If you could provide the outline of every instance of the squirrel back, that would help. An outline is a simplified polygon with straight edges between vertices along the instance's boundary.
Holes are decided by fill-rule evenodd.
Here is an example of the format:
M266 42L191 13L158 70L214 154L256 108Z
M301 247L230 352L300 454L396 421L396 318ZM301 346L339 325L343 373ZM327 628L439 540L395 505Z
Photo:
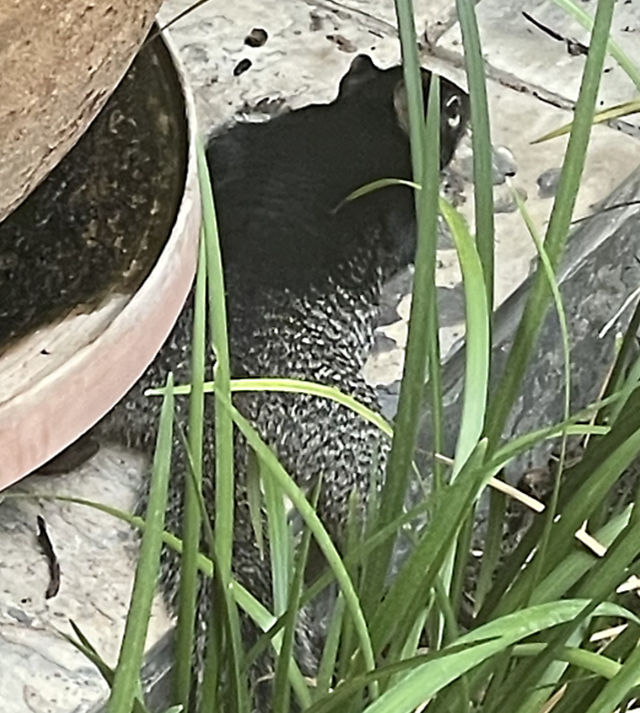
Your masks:
M337 98L331 104L306 106L265 123L238 124L209 143L207 154L213 177L223 256L227 273L263 287L270 284L304 290L311 283L333 273L359 249L376 241L386 252L385 278L412 260L415 241L412 191L404 187L390 187L337 208L352 191L379 178L412 179L410 150L407 134L406 98L401 67L380 70L366 54L354 58L348 73L342 78ZM443 77L441 81L442 122L440 167L447 165L466 127L468 116L467 94ZM426 102L431 74L422 69L423 89Z

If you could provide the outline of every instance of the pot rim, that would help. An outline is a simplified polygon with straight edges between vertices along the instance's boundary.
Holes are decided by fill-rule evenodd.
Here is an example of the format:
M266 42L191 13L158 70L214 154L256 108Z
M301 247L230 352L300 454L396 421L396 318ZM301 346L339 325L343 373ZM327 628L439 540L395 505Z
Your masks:
M182 63L167 32L161 32L164 50L168 53L181 89L187 136L187 155L184 191L172 229L162 250L151 270L138 289L96 338L88 340L82 347L34 383L28 383L14 395L0 404L0 452L3 456L0 471L0 491L35 470L67 447L102 418L130 389L156 355L172 329L183 307L195 274L201 215L200 194L197 171L197 128L195 104ZM13 358L22 345L20 341L10 352ZM63 325L74 318L66 318Z

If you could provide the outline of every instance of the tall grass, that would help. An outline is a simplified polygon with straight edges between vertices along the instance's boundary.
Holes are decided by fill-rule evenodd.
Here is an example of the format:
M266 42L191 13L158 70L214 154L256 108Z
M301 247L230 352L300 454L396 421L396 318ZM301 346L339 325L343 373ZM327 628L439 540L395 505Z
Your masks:
M438 160L427 161L427 142L435 145L433 156L439 156L439 83L431 82L429 94L429 113L425 128L422 81L417 51L413 12L410 0L395 0L401 41L404 75L408 98L412 166L414 179L418 184L424 182L426 190L414 192L418 228L415 267L416 272L412 301L403 376L399 397L395 431L384 484L380 499L380 508L377 525L383 527L400 514L403 506L416 438L421 402L422 387L427 370L428 356L432 355L432 387L431 398L432 410L435 415L434 426L436 450L442 446L441 401L437 313L435 309L435 250L437 230ZM393 541L382 546L368 566L364 589L366 610L369 616L383 591L393 547Z
M410 113L410 130L418 235L411 320L398 415L393 425L333 388L290 380L231 380L225 318L224 285L211 190L202 149L198 151L205 217L196 292L192 384L162 389L165 401L147 522L132 519L145 533L131 611L117 671L113 677L109 713L125 713L142 704L136 694L141 655L141 629L148 618L149 584L155 577L160 539L184 553L174 701L187 707L191 700L193 627L198 577L205 577L216 603L209 627L209 650L199 710L249 712L248 667L269 647L275 655L274 704L278 713L291 710L293 703L308 712L399 713L421 710L444 711L602 713L615 710L640 682L637 670L640 623L615 590L632 573L640 548L640 511L636 500L620 513L601 512L601 502L640 452L640 395L628 335L604 398L577 414L570 415L569 331L555 274L566 243L581 178L605 52L614 47L609 38L614 0L598 0L589 52L550 222L543 241L523 206L521 211L539 251L540 264L504 371L493 394L489 394L493 287L493 215L490 172L490 132L481 47L473 1L457 0L471 97L476 201L475 235L452 207L438 197L438 162L424 159L435 154L439 136L439 83L431 82L425 119L412 9L409 0L396 2ZM315 496L301 491L257 432L233 404L231 392L243 389L297 391L340 401L392 438L392 448L379 508L374 507L363 542L350 533L345 552L337 551L314 510ZM565 472L560 468L546 517L537 516L513 553L501 560L505 498L494 495L482 567L477 579L466 580L469 543L478 499L507 463L547 438L565 439L571 433L591 435L582 461ZM465 292L467 351L462 414L454 453L443 453L443 401L435 290L436 221L439 210L450 226L461 265ZM563 421L504 442L504 426L521 387L546 310L552 301L561 321L565 368L565 411ZM268 536L274 587L272 612L233 580L234 483L232 422L244 437L255 456L257 489L254 494L256 536ZM161 505L170 455L166 449L172 399L191 393L188 443L193 470L187 480L187 512L182 541L162 531ZM333 582L338 586L316 681L303 679L293 654L295 615ZM431 496L405 513L406 486L415 469L414 452L418 422L425 393L433 415L434 485ZM214 526L208 521L200 488L202 441L205 393L212 391L215 402L216 490ZM328 569L315 583L304 583L303 574L312 537L328 563ZM606 550L598 556L576 544L575 532L598 511L601 515L593 534ZM626 631L600 650L590 639L601 619L626 624ZM409 527L413 545L394 579L388 576L397 537ZM240 637L240 608L265 632L249 651ZM298 547L285 511L284 497L297 509L305 526ZM217 359L214 374L206 381L203 355L211 348ZM209 314L210 345L205 340L205 311ZM462 607L462 592L471 602L470 613ZM208 552L199 553L201 538L208 543ZM87 642L77 642L94 659Z

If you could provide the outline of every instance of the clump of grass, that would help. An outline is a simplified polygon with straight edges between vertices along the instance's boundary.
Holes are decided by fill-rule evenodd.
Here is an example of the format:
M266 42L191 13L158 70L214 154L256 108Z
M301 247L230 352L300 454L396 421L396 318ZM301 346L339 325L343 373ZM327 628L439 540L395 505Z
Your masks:
M620 514L601 513L600 503L640 451L640 393L637 388L638 364L630 347L640 316L636 309L603 399L577 414L569 414L570 354L569 332L555 275L567 238L584 162L605 53L616 46L608 41L614 0L598 0L589 51L551 219L543 239L521 204L520 209L538 250L540 262L504 373L490 394L494 235L490 171L490 133L480 40L472 0L457 0L471 97L476 202L475 235L452 207L439 198L437 162L425 161L439 138L439 86L432 81L425 122L411 2L396 0L408 96L418 231L414 295L406 360L398 414L393 426L334 388L288 380L232 380L229 373L223 282L212 195L201 148L199 153L205 217L196 293L192 384L162 389L165 401L148 521L131 520L145 529L137 582L155 580L160 538L184 554L176 660L175 703L187 707L192 699L191 657L198 572L211 579L217 615L210 623L209 652L199 710L249 711L246 669L269 646L275 652L275 711L290 711L292 698L306 712L400 713L421 710L444 711L600 713L616 710L633 696L640 681L637 673L640 620L623 606L615 591L631 572L640 550L640 512L637 499ZM307 498L246 419L234 408L230 394L239 389L290 390L338 400L392 437L393 445L380 506L372 510L365 541L351 536L345 554L338 553ZM560 438L563 452L568 434L590 434L583 460L565 473L561 464L546 515L537 518L514 552L500 564L500 535L506 510L503 496L493 496L484 558L472 595L475 599L472 620L460 618L462 586L477 501L505 464L547 438ZM451 228L464 277L467 345L464 399L456 449L448 460L443 453L442 386L435 293L436 217L440 210ZM269 611L233 580L233 422L255 454L256 478L262 479L274 584L274 611ZM564 420L503 443L504 426L521 386L546 310L552 302L561 321L565 370ZM160 499L166 491L167 439L172 399L190 393L189 451L193 470L187 481L187 517L182 541L161 531ZM108 713L144 710L137 683L141 662L140 635L148 618L149 586L142 592L136 587L118 669L103 672L113 687ZM333 582L339 584L316 682L303 679L293 657L293 625L297 611ZM415 438L425 394L433 416L434 483L431 496L408 513L404 511L406 485L413 469ZM213 533L200 494L203 403L206 391L213 391L216 405L216 500ZM316 541L330 566L317 582L305 587L303 578L311 537ZM414 545L395 579L388 576L395 538L412 523ZM600 513L593 537L606 548L599 555L575 546L575 532ZM625 625L624 631L600 648L591 640L599 617ZM265 632L249 652L240 637L238 607ZM305 525L298 548L282 503L285 496L298 511ZM204 353L211 347L218 361L210 380L204 372ZM99 658L78 632L78 645L99 664ZM204 319L208 311L211 329L207 345ZM202 538L207 544L206 556L198 551Z

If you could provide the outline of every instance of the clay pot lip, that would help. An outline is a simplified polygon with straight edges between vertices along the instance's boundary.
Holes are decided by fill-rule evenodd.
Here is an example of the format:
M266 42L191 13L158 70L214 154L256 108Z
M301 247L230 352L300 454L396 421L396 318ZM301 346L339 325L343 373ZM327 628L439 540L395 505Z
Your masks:
M92 338L37 382L31 383L0 404L0 451L2 458L0 469L0 491L29 474L72 443L105 415L135 383L155 356L166 339L183 307L195 274L201 218L201 207L197 168L197 127L194 101L183 66L167 33L162 33L163 48L168 54L181 90L187 136L186 174L183 194L172 229L155 264L141 285L96 338ZM61 323L73 329L73 317Z

